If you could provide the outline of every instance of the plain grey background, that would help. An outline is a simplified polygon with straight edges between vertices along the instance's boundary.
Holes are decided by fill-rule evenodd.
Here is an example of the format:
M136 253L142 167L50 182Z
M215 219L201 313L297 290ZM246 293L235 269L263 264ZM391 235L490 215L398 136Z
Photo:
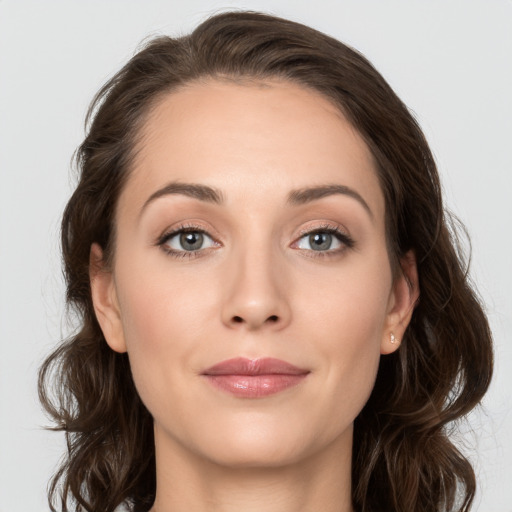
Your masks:
M186 33L211 13L235 7L266 11L308 24L358 48L373 62L419 119L439 164L447 205L467 226L473 241L472 274L488 311L496 342L496 375L482 410L472 415L460 442L477 466L480 488L474 510L481 512L512 512L510 479L512 474L512 199L512 2L508 0L379 0L306 0L209 1L205 0L87 1L38 1L0 0L0 512L46 511L45 486L64 448L63 435L44 431L47 421L39 408L36 391L36 371L43 358L70 328L64 317L63 289L58 241L60 215L73 185L69 159L83 136L83 120L88 103L102 84L132 55L138 43L149 35Z

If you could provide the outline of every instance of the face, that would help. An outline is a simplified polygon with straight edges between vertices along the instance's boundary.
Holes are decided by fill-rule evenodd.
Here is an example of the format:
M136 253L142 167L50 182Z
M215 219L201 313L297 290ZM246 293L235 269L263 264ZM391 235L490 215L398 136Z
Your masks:
M391 333L400 340L409 318L414 298L403 277L393 280L385 241L385 206L372 157L361 137L331 103L318 94L290 83L279 82L245 85L217 82L194 84L164 97L151 113L143 131L133 170L120 197L116 214L117 232L113 266L105 272L91 272L95 310L111 349L128 353L138 393L154 418L157 446L175 447L218 463L237 466L287 464L320 452L328 446L350 451L353 422L371 393L381 354L395 350L399 344L391 342ZM101 249L92 246L92 269L101 267Z

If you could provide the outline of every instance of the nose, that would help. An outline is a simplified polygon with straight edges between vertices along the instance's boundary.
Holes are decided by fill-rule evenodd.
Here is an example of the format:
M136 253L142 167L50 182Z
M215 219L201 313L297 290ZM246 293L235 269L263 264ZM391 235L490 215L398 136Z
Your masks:
M223 285L225 299L222 308L222 320L225 325L231 328L253 331L264 329L279 330L285 328L291 320L291 310L289 302L289 289L286 284L286 272L277 255L262 251L254 252L247 250L242 254L238 255L230 262L228 276Z

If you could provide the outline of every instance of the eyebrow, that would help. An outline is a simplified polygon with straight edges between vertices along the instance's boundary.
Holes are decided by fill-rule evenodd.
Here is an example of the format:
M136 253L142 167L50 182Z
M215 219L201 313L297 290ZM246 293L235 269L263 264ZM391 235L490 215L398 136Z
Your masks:
M300 189L293 191L289 194L288 203L295 205L302 205L326 197L339 194L348 196L359 202L364 208L372 219L374 218L373 214L368 204L359 193L349 187L343 185L334 184L330 185L325 185Z
M294 206L306 204L329 196L341 194L352 198L359 202L364 208L372 219L374 218L373 214L367 203L359 193L347 186L336 184L330 184L293 190L289 193L287 202ZM198 200L215 204L221 204L225 201L222 191L206 185L187 183L172 182L154 192L145 202L141 210L141 214L149 204L155 200L164 196L176 194L184 195Z
M141 209L141 214L149 204L155 200L164 196L176 194L184 195L202 201L216 204L220 204L224 202L224 198L221 191L206 185L187 183L172 182L154 192L145 202Z

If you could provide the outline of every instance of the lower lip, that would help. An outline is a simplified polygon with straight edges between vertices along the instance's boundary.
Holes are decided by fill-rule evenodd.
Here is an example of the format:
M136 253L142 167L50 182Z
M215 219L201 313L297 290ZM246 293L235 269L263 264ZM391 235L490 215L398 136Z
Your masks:
M306 374L295 375L281 374L270 374L268 375L256 375L252 376L244 375L206 375L209 382L215 387L234 396L244 398L257 398L264 397L275 394L297 385L308 375Z

